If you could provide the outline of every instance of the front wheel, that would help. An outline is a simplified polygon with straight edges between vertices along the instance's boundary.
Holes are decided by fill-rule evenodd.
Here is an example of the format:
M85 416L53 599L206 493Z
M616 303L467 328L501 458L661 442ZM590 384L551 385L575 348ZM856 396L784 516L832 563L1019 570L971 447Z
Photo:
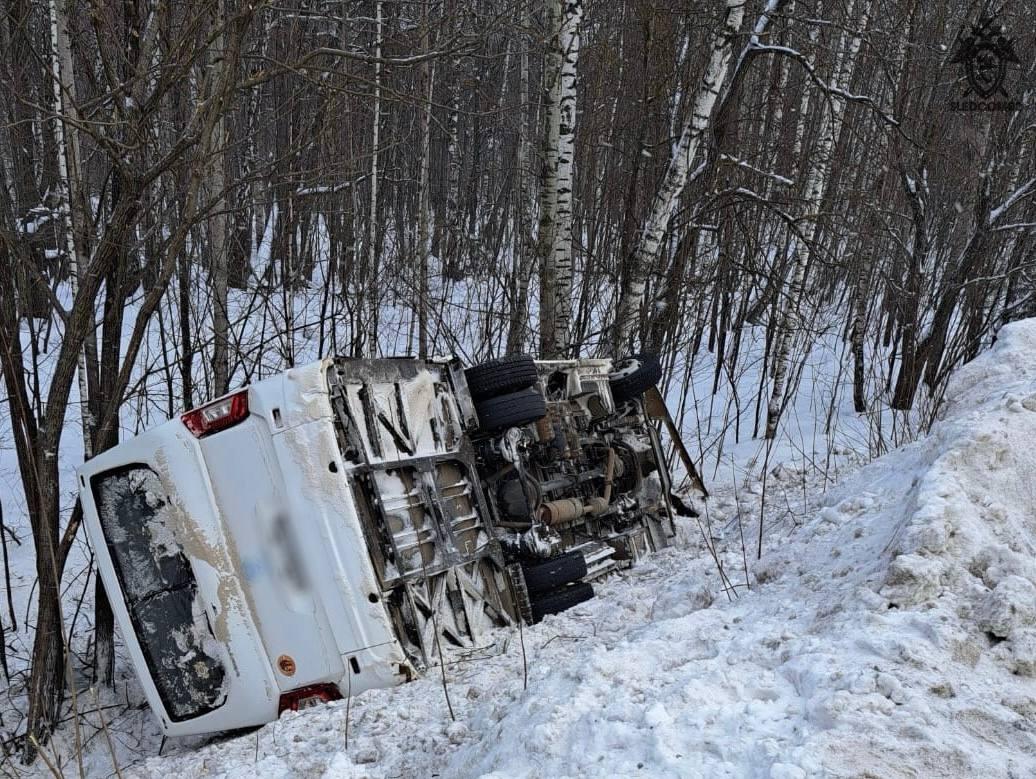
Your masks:
M613 398L618 404L639 396L652 387L656 386L662 375L662 370L658 355L646 353L615 362L609 377L609 381Z

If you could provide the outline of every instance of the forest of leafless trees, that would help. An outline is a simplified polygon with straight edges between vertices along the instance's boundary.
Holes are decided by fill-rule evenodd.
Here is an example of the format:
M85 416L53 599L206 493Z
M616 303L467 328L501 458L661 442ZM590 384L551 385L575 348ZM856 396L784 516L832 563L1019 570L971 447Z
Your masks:
M199 1L0 0L0 464L11 465L0 495L9 535L36 550L31 625L24 662L4 669L23 719L4 724L9 749L32 756L63 716L83 674L102 684L112 679L112 617L101 587L93 594L90 636L75 636L61 595L70 553L81 540L74 462L227 389L319 355L458 354L470 362L519 350L554 356L659 352L671 370L669 397L681 404L680 375L707 358L716 392L750 359L763 363L739 435L771 440L800 386L801 364L821 336L839 342L852 405L860 415L934 407L951 372L988 345L1004 322L1036 314L1036 6L1026 2L879 0L205 0ZM962 51L985 15L1010 53L998 91L987 100L973 92ZM25 630L13 607L0 613L6 636ZM744 346L751 332L762 350Z

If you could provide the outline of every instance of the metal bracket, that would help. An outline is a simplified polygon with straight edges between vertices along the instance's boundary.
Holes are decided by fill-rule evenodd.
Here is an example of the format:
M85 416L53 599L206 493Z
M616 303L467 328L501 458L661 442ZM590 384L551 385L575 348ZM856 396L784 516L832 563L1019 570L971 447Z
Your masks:
M703 496L707 498L709 494L700 475L697 470L681 437L679 430L668 409L657 387L651 387L644 395L646 413L656 419L660 419L664 422L683 464L687 471L693 485L699 489Z

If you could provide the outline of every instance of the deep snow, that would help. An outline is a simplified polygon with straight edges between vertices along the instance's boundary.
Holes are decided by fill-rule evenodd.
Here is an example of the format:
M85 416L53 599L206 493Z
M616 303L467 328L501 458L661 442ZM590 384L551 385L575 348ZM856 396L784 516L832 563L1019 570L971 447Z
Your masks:
M411 684L282 718L255 732L196 749L172 744L178 754L150 759L128 771L133 776L296 776L331 777L464 776L525 777L557 776L800 777L810 776L1032 777L1036 770L1036 460L1036 321L1007 326L991 351L960 371L950 388L948 404L930 436L880 458L820 497L802 488L802 475L782 465L769 479L768 517L780 506L799 521L769 526L762 560L748 560L752 588L728 599L693 520L681 520L681 542L631 571L598 584L599 597L524 632L529 687L523 690L522 635L500 630L497 644L448 664L448 691L457 719L451 722L438 673ZM752 534L758 517L758 484L721 492L709 501L709 520L720 541L727 573L733 583L745 582L736 516Z

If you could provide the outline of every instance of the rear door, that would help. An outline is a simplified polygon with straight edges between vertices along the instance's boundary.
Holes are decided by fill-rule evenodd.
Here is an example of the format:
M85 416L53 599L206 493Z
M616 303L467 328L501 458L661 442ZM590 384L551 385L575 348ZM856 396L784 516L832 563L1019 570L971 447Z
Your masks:
M197 581L186 555L175 539L169 522L170 504L157 473L145 463L134 463L107 471L91 478L91 488L108 553L139 645L165 709L175 722L205 713L219 706L225 697L224 684L226 673L208 617L197 601Z
M165 424L110 449L82 466L79 475L85 525L118 625L148 701L167 734L184 735L259 724L276 717L277 701L272 676L234 569L195 440L177 420Z

